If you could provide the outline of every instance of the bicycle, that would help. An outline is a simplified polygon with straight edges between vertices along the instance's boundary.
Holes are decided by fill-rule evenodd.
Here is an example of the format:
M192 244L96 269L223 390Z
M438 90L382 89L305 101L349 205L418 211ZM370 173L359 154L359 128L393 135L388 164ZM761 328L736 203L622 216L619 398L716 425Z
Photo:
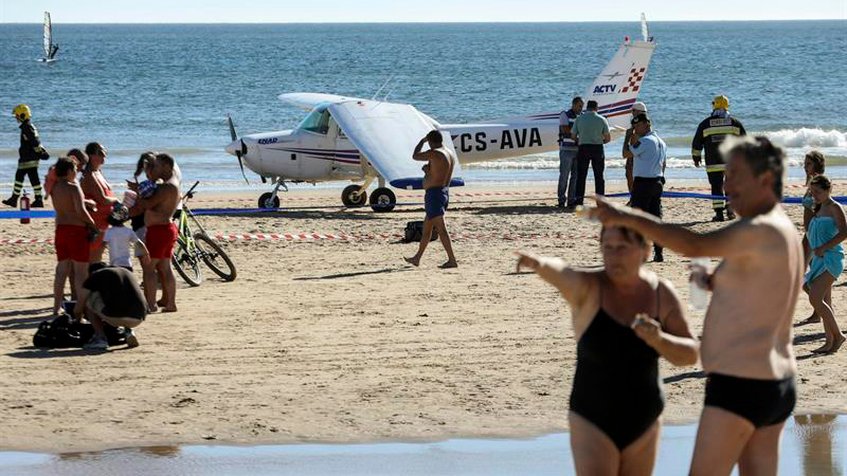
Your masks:
M176 221L177 219L178 237L172 263L178 274L191 286L199 286L203 279L200 266L201 261L207 265L213 272L225 281L230 282L235 280L237 276L237 271L232 261L224 251L206 232L189 207L188 202L193 196L194 189L198 186L198 180L181 198L183 206L181 211L177 211ZM192 233L189 220L200 230Z

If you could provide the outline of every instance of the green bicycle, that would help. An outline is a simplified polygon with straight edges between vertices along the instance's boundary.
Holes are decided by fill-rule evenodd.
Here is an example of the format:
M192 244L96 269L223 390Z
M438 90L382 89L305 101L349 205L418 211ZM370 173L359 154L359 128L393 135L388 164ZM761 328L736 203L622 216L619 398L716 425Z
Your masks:
M172 259L172 263L178 274L191 286L199 286L203 280L200 263L204 263L217 275L225 281L230 282L236 280L237 272L232 261L220 246L210 237L192 212L188 205L188 200L193 198L193 193L199 182L198 180L182 197L183 209L177 212L178 239ZM190 222L200 231L192 233Z

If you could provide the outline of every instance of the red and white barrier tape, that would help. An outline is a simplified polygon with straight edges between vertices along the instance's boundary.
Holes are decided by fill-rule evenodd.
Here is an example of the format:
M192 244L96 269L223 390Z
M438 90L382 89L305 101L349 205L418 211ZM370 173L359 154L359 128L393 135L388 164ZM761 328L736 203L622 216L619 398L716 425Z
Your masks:
M401 233L374 233L362 234L332 233L217 233L212 236L218 241L234 242L241 241L283 241L290 242L335 241L340 242L388 240L400 240L405 236ZM545 239L596 239L596 235L580 235L556 233L546 234L512 234L456 233L451 235L452 240L478 240L495 239L507 241L515 241ZM17 245L52 244L54 239L38 239L21 238L17 239L0 239L0 245L12 244Z

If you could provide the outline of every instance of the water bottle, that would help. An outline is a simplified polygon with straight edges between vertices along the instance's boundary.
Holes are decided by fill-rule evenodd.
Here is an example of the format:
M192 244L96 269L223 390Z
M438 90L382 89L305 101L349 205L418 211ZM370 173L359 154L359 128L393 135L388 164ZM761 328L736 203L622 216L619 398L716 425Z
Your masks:
M703 257L697 257L690 260L691 274L689 284L689 310L704 311L708 307L709 299L708 290L700 286L701 278L709 272L708 267L710 263L709 258Z

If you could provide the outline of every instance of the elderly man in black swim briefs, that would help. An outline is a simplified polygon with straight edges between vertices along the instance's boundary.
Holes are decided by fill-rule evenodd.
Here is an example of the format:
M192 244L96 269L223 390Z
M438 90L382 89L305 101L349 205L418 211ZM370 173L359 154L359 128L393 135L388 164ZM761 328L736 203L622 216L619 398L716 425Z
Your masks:
M438 267L445 269L458 267L444 219L444 214L449 202L449 186L457 159L452 151L443 146L443 136L439 131L433 130L420 140L413 153L413 160L428 162L423 167L424 175L423 186L425 190L425 207L426 215L424 223L422 237L418 251L412 258L403 258L409 263L415 266L419 266L421 258L428 245L434 228L448 256L448 261ZM424 143L428 143L430 151L422 152Z
M604 267L599 270L581 270L568 267L560 260L519 253L518 271L526 267L557 288L570 305L573 328L577 341L577 362L569 405L570 439L577 475L650 475L656 459L664 400L659 373L659 356L676 365L693 365L697 361L698 343L692 336L678 297L671 284L643 266L650 254L650 244L642 235L621 227L606 227L600 233L600 245Z
M657 218L642 212L614 205L597 197L598 207L588 212L589 217L599 218L605 226L624 226L635 230L671 249L688 256L721 257L722 261L713 274L697 273L697 281L714 292L704 320L700 360L706 373L705 404L700 421L691 469L691 475L729 475L737 462L740 475L777 475L779 444L785 421L793 410L796 400L795 381L796 363L792 345L792 319L803 280L805 266L801 241L796 228L781 206L785 153L764 137L747 137L727 140L721 148L727 163L725 189L731 205L741 219L722 229L700 234L680 226L663 223Z

